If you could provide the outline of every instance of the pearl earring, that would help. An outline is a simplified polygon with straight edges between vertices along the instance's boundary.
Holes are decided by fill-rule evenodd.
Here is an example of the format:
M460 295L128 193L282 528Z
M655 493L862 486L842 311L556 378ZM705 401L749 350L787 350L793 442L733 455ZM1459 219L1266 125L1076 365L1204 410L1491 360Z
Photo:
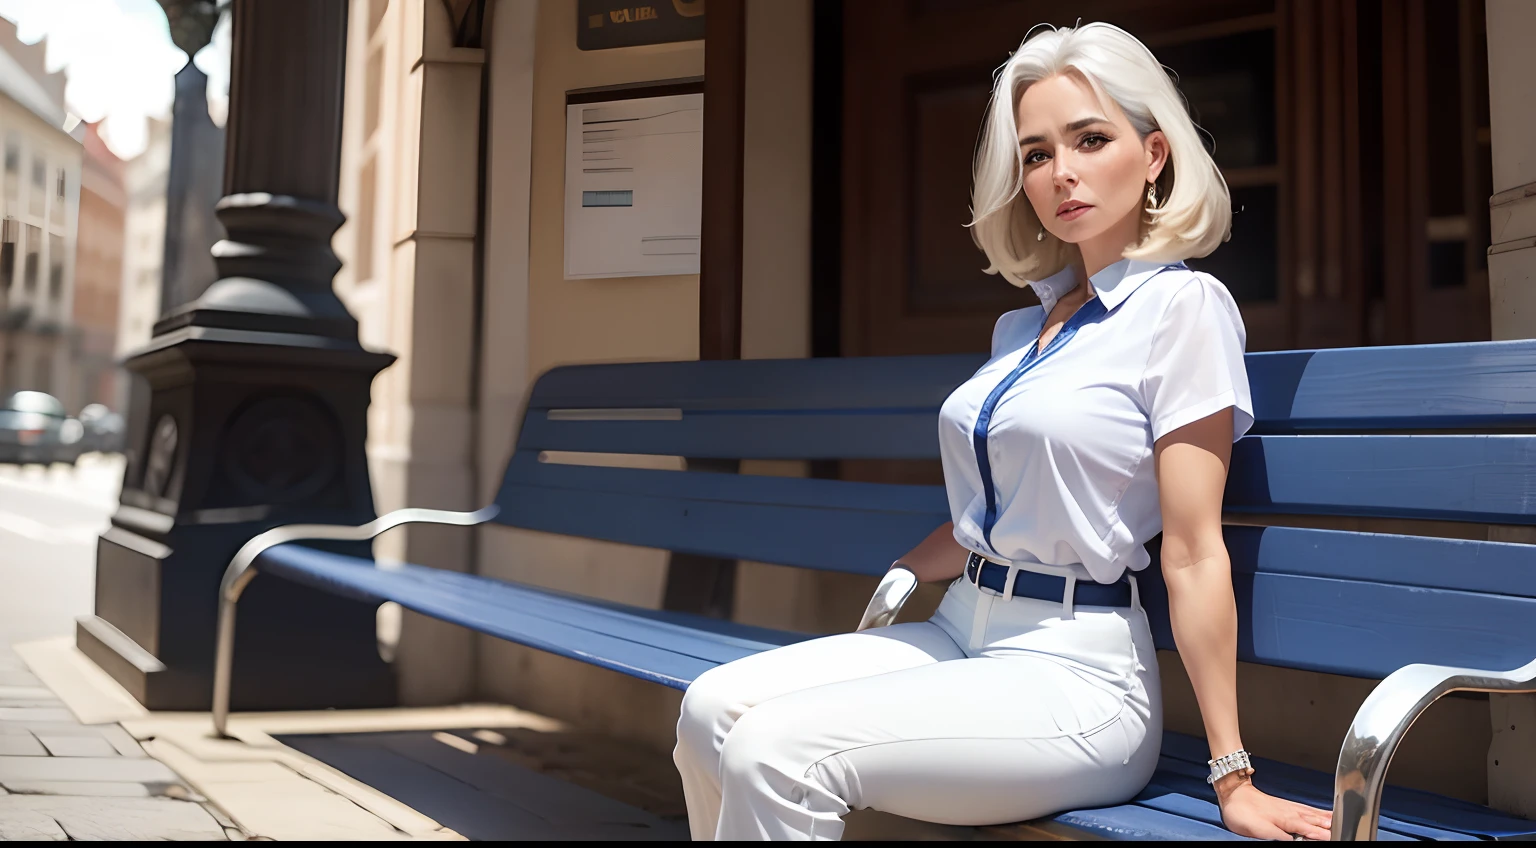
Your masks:
M1042 228L1037 235L1037 242L1043 241L1045 235L1045 231L1043 227Z

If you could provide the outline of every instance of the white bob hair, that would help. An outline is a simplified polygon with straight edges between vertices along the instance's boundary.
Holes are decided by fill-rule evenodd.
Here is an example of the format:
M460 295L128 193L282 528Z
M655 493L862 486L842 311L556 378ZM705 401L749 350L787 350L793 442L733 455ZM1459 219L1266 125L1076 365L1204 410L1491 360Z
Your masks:
M1125 257L1170 263L1207 255L1228 238L1231 225L1231 202L1226 182L1200 139L1181 92L1150 50L1135 37L1112 24L1094 22L1073 28L1041 27L1027 38L998 72L974 164L971 235L991 263L986 272L1000 274L1019 287L1062 270L1075 255L1075 248L1046 232L1043 239L1036 240L1043 226L1023 191L1023 159L1018 140L1016 112L1024 91L1034 83L1059 75L1075 74L1086 80L1102 101L1108 97L1123 111L1141 139L1160 129L1168 139L1169 157L1156 182L1158 205L1144 210L1142 238L1125 253Z

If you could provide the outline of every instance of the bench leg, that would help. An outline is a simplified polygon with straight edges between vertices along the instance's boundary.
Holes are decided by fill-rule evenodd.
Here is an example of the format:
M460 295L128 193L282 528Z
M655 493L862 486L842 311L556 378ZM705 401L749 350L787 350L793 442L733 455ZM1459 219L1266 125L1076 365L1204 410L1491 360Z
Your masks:
M234 651L237 603L243 591L257 573L254 567L247 567L221 588L216 650L212 712L215 734L221 738L230 738L227 732Z

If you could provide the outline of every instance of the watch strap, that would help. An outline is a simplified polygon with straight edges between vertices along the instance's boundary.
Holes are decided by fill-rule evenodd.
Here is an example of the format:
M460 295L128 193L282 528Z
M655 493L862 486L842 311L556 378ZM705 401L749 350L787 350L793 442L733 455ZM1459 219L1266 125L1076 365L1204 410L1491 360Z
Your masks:
M1254 771L1249 753L1245 750L1241 749L1232 753L1207 761L1212 773L1207 779L1208 784L1212 784L1232 773L1239 772L1250 775Z

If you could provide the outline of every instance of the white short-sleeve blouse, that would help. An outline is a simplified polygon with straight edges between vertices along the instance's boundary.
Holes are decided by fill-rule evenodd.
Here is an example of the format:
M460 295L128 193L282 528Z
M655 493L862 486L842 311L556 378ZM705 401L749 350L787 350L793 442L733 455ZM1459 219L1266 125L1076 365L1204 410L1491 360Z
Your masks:
M1004 563L1069 567L1078 576L1109 583L1150 563L1143 545L1161 530L1161 514L1152 456L1154 441L1172 430L1232 406L1236 439L1253 424L1252 406L1244 363L1245 328L1234 300L1219 280L1183 266L1122 260L1090 278L1096 294L1073 315L1044 349L1037 353L1035 344L1049 309L1075 285L1071 268L1032 285L1044 305L1004 313L995 326L991 359L944 402L940 418L941 455L956 540L965 548Z

